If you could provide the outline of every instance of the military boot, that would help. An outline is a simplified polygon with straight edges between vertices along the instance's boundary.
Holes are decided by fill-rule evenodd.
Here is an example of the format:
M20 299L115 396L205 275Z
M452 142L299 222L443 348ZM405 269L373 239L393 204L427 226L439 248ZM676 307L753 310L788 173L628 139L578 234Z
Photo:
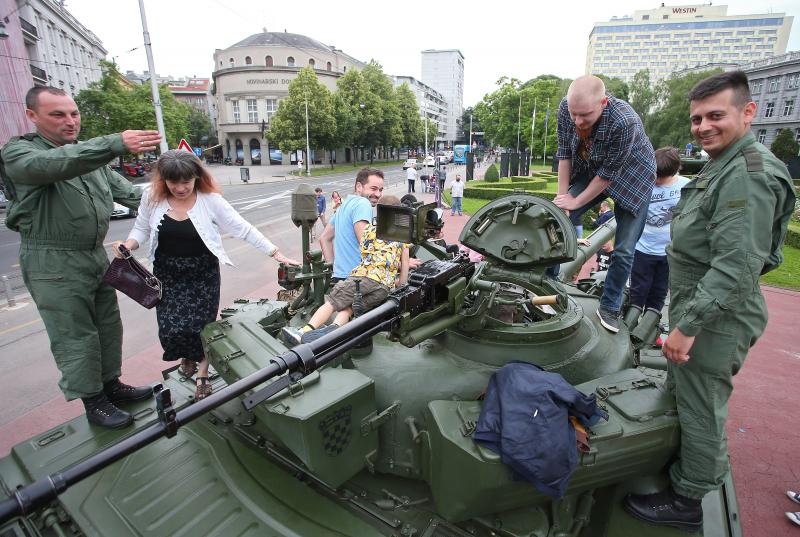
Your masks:
M637 518L650 523L674 527L687 532L697 532L703 529L703 515L701 500L689 498L675 493L671 487L658 493L646 495L629 494L624 498L623 505L627 512Z
M123 428L132 424L134 420L131 414L118 408L111 403L105 393L102 392L92 397L82 398L86 411L87 418L90 423L109 428Z
M122 383L118 378L111 381L104 383L103 391L112 404L122 403L140 400L151 396L153 391L151 386L145 386L135 387Z

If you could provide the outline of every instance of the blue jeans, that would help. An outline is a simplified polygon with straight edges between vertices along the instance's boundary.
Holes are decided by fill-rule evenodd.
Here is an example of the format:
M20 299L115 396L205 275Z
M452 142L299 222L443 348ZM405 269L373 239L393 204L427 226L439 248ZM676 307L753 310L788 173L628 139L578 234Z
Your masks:
M624 290L631 272L636 244L643 231L647 214L647 207L650 201L649 197L644 199L637 215L621 207L619 203L615 203L614 211L616 224L615 242L610 266L605 280L603 293L600 302L600 308L615 313L619 313ZM595 206L608 197L606 193L602 193L582 207L570 212L570 218L573 223L580 222L580 217L589 209ZM569 189L569 193L575 198L586 188L593 177L586 174L577 178Z
M453 215L457 212L460 216L462 213L462 203L463 197L452 197L451 202L452 200L451 209L451 215Z

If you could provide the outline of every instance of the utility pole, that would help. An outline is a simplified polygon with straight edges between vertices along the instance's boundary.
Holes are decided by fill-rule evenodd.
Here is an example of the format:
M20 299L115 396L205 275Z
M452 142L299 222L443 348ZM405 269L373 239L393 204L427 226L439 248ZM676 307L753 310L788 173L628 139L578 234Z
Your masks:
M425 139L425 145L423 159L423 167L424 165L424 159L427 158L428 146L428 127L427 100L426 99L424 103L424 107Z
M518 130L517 143L516 150L517 154L519 154L520 146L520 138L521 116L521 106L522 96L520 95L518 111Z
M310 167L309 163L310 155L309 129L308 103L307 96L305 99L305 106L306 140L306 175L310 177Z
M469 151L472 151L473 135L473 116L474 115L470 114L470 126L469 147Z
M532 115L531 138L530 155L530 159L531 165L533 162L533 152L534 138L535 126L536 114L537 100L535 99L533 111Z
M168 147L163 118L160 98L158 90L158 86L154 64L149 33L147 25L144 4L143 0L139 0L139 5L142 23L144 43L150 76L151 88L158 130L161 136L160 149L161 153L168 151Z

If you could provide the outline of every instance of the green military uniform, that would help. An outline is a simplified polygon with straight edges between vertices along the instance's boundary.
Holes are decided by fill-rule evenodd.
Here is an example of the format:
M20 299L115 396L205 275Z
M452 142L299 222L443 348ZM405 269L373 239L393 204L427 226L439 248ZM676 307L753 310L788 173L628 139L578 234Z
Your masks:
M795 201L794 190L786 167L748 132L707 165L694 180L683 187L680 201L673 210L672 243L667 249L671 296L669 310L671 329L678 328L684 335L697 337L689 352L690 360L682 365L669 364L670 385L675 390L682 437L680 457L670 468L671 485L678 494L691 498L702 498L706 493L719 488L728 469L725 423L727 416L727 402L732 391L732 378L740 369L748 351L764 331L767 320L767 310L758 282L760 275L778 266L782 260L781 249Z
M24 281L40 313L50 339L52 352L62 376L59 385L68 400L95 395L103 391L103 383L120 377L122 328L115 290L100 281L109 263L103 242L108 229L114 200L130 208L137 208L141 197L128 181L108 168L109 161L127 152L120 135L103 136L81 143L57 146L36 133L11 139L0 151L6 186L10 196L5 225L21 234L20 263Z

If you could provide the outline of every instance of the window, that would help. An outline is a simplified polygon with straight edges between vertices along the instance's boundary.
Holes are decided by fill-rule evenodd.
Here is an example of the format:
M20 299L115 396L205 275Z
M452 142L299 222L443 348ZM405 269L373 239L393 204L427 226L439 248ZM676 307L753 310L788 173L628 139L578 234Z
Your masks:
M800 143L800 128L796 128L795 131L795 137L797 142Z
M252 65L252 60L250 56L246 56L245 59L245 64L248 65Z
M649 15L643 15L642 18L642 20L649 20Z
M291 56L287 58L287 66L290 67L295 67L295 61L294 57L291 57Z
M777 77L773 77L769 79L768 80L768 92L777 92L780 86L780 76Z
M775 104L774 102L773 102L766 103L764 117L769 118L769 117L773 117Z
M309 59L308 64L308 65L312 67L312 68L315 67L315 60L313 59Z
M277 99L266 99L265 104L265 109L266 121L269 122L271 118L276 112L278 107L277 103L278 103Z
M765 142L766 134L766 129L759 129L757 133L757 141L762 144Z
M235 62L233 58L229 58L229 64L231 68L235 66Z
M239 103L238 101L232 101L233 122L237 124L241 122L240 116Z
M265 65L268 67L272 67L273 65L273 60L272 56L269 56L269 55L265 57Z
M800 86L800 73L794 73L787 76L787 82L786 89L794 89Z
M663 16L662 14L662 19L668 19L669 17L669 15L665 14Z
M248 123L258 123L259 119L258 120L257 99L247 99L246 102L247 106L248 118Z
M764 79L755 79L757 80L752 80L750 84L751 86L751 93L756 94L760 94L763 89L764 81Z
M784 102L783 116L791 116L793 112L794 106L794 100L788 100Z
M332 66L331 62L327 62L326 64L326 68L329 72L330 71L332 70Z

